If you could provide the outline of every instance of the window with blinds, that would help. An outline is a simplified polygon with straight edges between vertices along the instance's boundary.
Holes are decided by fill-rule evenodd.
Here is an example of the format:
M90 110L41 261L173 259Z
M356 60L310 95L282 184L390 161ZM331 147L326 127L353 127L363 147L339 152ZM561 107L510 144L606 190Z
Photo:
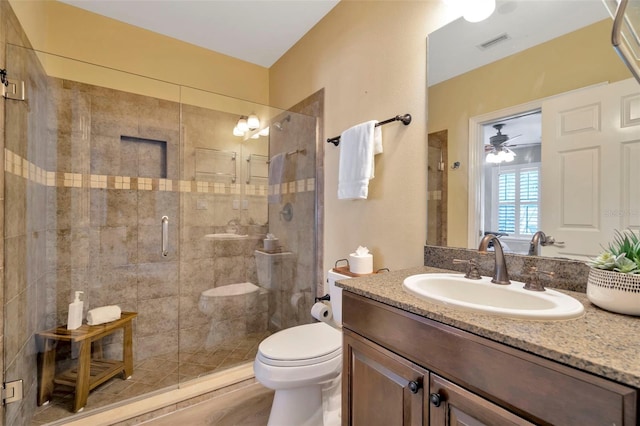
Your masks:
M498 195L494 199L496 204L493 209L495 217L493 218L494 228L515 238L530 236L538 230L540 205L539 207L540 191L539 185L540 163L502 167L494 176L493 193Z

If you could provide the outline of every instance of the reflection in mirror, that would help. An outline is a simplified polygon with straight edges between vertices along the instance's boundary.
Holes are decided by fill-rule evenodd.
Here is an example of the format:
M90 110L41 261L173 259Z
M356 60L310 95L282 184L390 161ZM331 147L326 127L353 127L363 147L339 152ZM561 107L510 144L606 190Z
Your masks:
M483 149L485 154L483 167L484 191L484 207L481 211L484 235L490 233L500 236L504 250L526 255L529 250L529 242L539 226L540 190L539 180L541 163L541 111L537 110L530 113L505 118L483 125Z
M565 244L541 247L541 255L580 258L595 254L601 245L611 238L612 229L636 226L636 218L628 217L613 221L604 217L607 211L630 212L634 201L621 195L626 184L622 173L599 173L623 165L606 163L609 156L598 156L601 152L615 151L619 163L623 149L635 149L634 141L640 140L640 128L637 118L630 113L627 127L620 132L621 115L640 105L640 86L626 86L627 94L617 94L619 104L626 98L628 106L607 118L607 112L582 109L584 105L603 102L613 92L616 82L629 79L631 74L617 57L610 43L611 19L601 0L569 1L498 1L496 11L488 20L473 25L460 18L428 36L428 113L430 138L435 134L444 135L446 180L437 180L438 188L429 185L428 233L441 224L446 239L427 236L428 243L459 247L476 248L481 235L490 231L511 234L501 237L512 251L527 253L534 233L540 230ZM508 136L507 149L515 154L513 162L487 163L487 154L500 154L503 146L491 143L491 136L498 136L497 124L503 124L499 134ZM619 143L613 151L597 145L605 136L605 122L617 123ZM593 176L615 175L619 196L616 200L605 197L604 183ZM555 145L572 131L582 141L571 147ZM533 130L520 129L517 122L525 117L540 119ZM500 206L500 180L505 192L512 183L513 195L505 194ZM431 206L437 198L447 200L444 208ZM569 91L581 99L550 101L564 98ZM429 158L429 180L437 159ZM519 206L515 205L516 181L519 186ZM567 152L581 152L582 156L567 156ZM578 112L572 115L560 114L569 110ZM572 129L561 128L571 122ZM537 151L532 145L538 139ZM606 100L611 106L617 101ZM589 90L599 91L589 96ZM458 161L461 167L451 167Z

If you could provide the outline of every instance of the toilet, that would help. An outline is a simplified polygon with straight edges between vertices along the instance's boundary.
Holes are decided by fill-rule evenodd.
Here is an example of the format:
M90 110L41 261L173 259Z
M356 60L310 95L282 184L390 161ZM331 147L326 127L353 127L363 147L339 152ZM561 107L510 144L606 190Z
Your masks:
M334 318L329 323L319 322L292 327L278 332L268 337L260 343L254 365L255 378L265 387L275 390L273 403L267 426L327 426L340 424L340 403L335 403L336 395L340 390L340 378L342 367L342 302L342 289L335 286L335 281L349 277L329 270L328 277L330 300Z

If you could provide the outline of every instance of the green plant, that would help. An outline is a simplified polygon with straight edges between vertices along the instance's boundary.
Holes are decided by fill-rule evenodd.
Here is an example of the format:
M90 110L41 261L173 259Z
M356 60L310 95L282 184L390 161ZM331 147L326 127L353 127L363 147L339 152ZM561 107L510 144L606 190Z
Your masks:
M632 230L629 229L622 232L615 230L616 233L613 240L604 251L596 258L588 262L590 266L595 268L629 274L640 274L640 236L636 235Z

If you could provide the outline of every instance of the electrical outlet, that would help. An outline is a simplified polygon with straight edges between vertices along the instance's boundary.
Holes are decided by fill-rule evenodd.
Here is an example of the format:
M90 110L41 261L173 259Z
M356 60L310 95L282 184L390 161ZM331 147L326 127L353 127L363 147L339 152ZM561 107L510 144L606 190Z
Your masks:
M232 202L232 206L233 210L238 210L240 207L240 200L236 199L235 198Z
M197 210L206 210L208 209L208 205L207 200L203 199L197 199L196 206Z
M249 200L245 199L243 199L242 202L242 209L244 210L248 210L249 206Z

